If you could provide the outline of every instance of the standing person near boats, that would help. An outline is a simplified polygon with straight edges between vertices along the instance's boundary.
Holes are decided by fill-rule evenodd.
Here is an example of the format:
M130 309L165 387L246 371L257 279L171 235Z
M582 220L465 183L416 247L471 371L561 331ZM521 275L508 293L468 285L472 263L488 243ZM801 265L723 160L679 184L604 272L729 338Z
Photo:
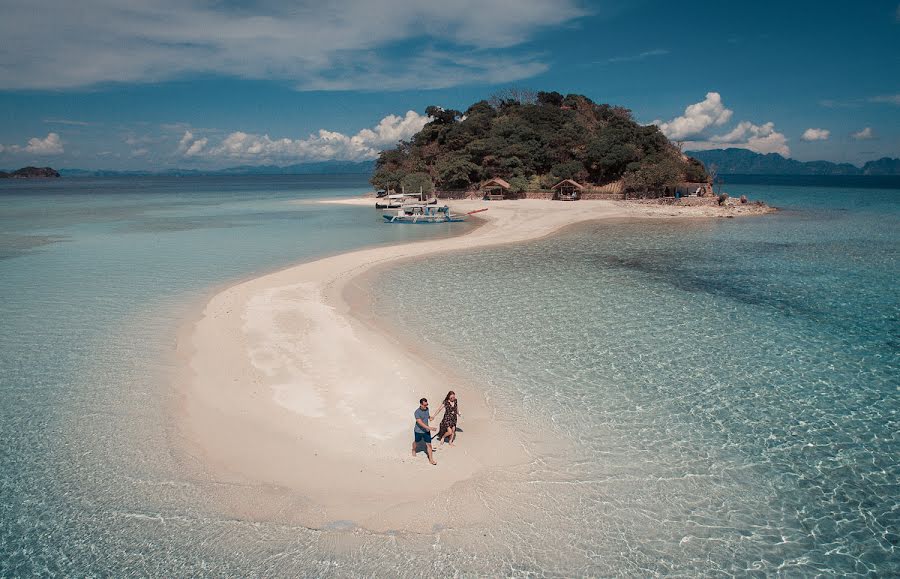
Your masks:
M441 422L439 431L436 437L441 440L441 446L449 439L450 446L454 446L457 424L457 420L460 414L459 413L458 403L455 392L449 391L440 407L434 413L430 418L433 419L442 411L444 411L444 416Z

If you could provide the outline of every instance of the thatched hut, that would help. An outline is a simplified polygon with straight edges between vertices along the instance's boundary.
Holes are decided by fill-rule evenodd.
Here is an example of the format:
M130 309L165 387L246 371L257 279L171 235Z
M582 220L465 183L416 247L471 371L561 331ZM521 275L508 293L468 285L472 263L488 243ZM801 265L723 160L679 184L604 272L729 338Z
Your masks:
M499 200L515 198L515 194L511 190L511 185L506 181L500 178L492 178L482 184L481 191L485 200Z
M570 179L566 179L554 185L551 189L554 193L553 198L555 200L562 200L571 201L578 200L584 188L584 186Z

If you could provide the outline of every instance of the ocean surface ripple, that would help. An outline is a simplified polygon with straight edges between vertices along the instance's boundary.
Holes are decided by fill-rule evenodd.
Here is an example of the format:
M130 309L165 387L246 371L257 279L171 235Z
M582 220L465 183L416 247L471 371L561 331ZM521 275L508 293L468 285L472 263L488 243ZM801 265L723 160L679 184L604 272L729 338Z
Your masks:
M565 574L746 574L900 574L900 349L898 345L900 298L896 291L900 245L896 194L859 191L884 203L868 212L821 206L836 200L813 200L819 207L741 221L596 224L527 245L454 254L384 274L381 296L405 295L402 308L386 296L379 303L409 333L486 383L501 417L532 439L549 432L568 442L525 473L535 510L523 521L516 509L498 508L498 516L521 533L515 544L539 560L535 567ZM438 318L417 315L434 299L446 313ZM535 569L514 568L514 575Z
M296 262L372 244L398 242L444 234L444 229L385 227L371 209L294 203L296 199L357 194L366 189L365 177L67 179L0 186L0 576L574 576L900 574L900 416L900 297L896 290L900 244L900 190L729 184L730 193L765 199L783 208L779 214L753 219L594 224L534 243L430 258L387 271L376 280L376 308L406 333L482 387L499 420L517 433L531 460L515 468L492 470L465 486L457 498L489 512L492 525L435 526L432 533L369 533L344 520L317 530L282 522L244 520L223 514L216 498L250 499L253 489L213 481L172 457L172 354L178 326L214 288ZM465 399L459 446L492 443L465 438Z

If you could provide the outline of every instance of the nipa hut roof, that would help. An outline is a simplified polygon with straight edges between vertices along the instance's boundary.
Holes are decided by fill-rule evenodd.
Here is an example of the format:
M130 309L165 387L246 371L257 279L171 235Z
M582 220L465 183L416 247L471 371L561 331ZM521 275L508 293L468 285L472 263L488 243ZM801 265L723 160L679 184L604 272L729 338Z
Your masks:
M555 190L563 185L568 184L575 187L580 190L584 190L584 186L570 179L562 180L550 189Z
M511 185L506 181L500 178L493 178L483 183L482 188L490 186L491 184L495 184L505 189L510 189Z

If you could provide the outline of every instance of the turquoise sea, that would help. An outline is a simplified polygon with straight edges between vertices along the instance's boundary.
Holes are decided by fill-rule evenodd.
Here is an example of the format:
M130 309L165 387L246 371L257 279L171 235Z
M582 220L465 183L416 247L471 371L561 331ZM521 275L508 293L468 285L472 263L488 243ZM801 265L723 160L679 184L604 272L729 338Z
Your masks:
M411 228L384 225L372 209L310 203L313 198L354 195L368 189L363 176L65 179L0 184L0 576L299 576L503 575L564 576L900 574L900 293L900 184L897 180L729 178L728 192L767 200L783 210L760 218L594 223L526 244L452 254L388 270L376 279L376 296L407 295L406 303L376 298L376 306L451 365L481 383L500 421L517 432L532 461L513 471L488 473L474 490L496 523L487 528L434 529L433 534L371 533L346 525L324 530L223 517L209 500L208 481L184 476L169 451L172 356L177 328L216 287L289 264L366 245L446 235L450 226ZM438 300L447 314L422 318L414 312Z

